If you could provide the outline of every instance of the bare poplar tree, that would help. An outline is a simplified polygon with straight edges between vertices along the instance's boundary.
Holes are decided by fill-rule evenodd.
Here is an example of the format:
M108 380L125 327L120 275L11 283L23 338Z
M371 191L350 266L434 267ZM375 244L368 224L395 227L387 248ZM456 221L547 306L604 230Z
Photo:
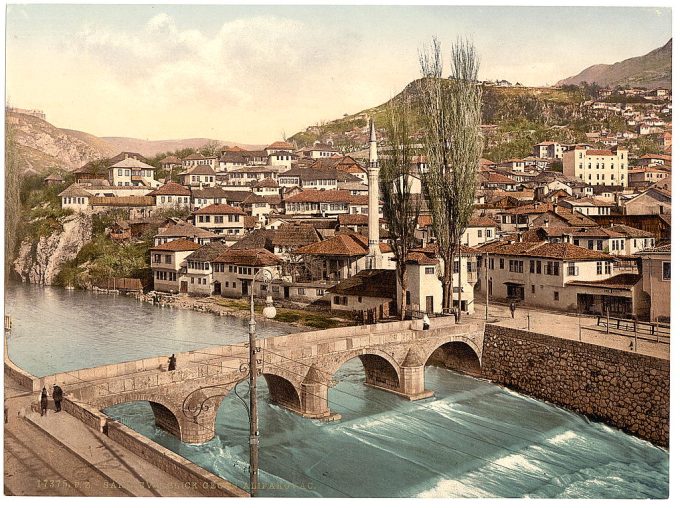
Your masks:
M474 208L474 197L478 167L483 147L480 129L481 121L481 91L477 83L479 63L474 46L468 41L458 40L452 47L450 79L444 79L439 39L433 38L432 47L424 49L419 54L422 78L419 83L421 103L425 120L425 132L424 143L428 159L429 170L422 178L432 214L432 228L437 241L439 256L443 259L444 269L441 277L443 288L443 308L452 309L454 301L453 280L455 258L458 257L458 315L460 316L462 293L462 271L461 238Z
M387 223L389 235L389 243L396 261L396 271L401 291L400 319L405 319L406 311L406 263L409 252L415 246L415 232L421 205L421 194L412 192L413 181L411 171L413 151L411 138L412 130L411 121L412 117L407 97L398 104L393 99L388 106L387 140L392 149L381 163L379 184L383 202L383 217Z

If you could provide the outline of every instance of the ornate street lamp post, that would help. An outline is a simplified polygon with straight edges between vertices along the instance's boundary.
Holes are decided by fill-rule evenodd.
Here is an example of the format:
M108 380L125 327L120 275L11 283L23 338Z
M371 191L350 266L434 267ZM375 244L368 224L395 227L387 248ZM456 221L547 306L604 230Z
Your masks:
M270 292L272 273L267 268L262 268L255 273L251 282L250 301L249 346L250 353L249 358L249 362L250 428L249 444L250 468L250 491L251 497L255 497L257 493L259 470L259 440L256 385L258 373L257 358L257 354L259 350L256 345L255 327L256 323L255 318L254 303L255 283L258 277L262 274L262 279L267 285L267 294L265 307L263 311L264 318L273 319L276 315L276 310L274 306Z
M250 296L249 346L249 358L248 363L243 363L238 369L245 374L243 378L237 381L234 390L236 396L240 399L249 415L249 461L250 493L251 497L256 497L258 489L259 455L259 440L256 391L257 387L257 377L259 373L257 355L260 351L256 344L254 299L255 283L260 276L263 282L267 284L267 293L265 307L262 312L265 318L272 319L277 315L270 292L272 277L272 272L265 268L261 268L254 275L251 281ZM202 387L187 395L182 406L182 410L186 416L191 418L197 423L199 414L208 408L207 400L220 395L210 396L199 402L192 401L192 397L206 387ZM246 377L249 381L249 404L238 394L237 387ZM224 386L219 384L212 387Z

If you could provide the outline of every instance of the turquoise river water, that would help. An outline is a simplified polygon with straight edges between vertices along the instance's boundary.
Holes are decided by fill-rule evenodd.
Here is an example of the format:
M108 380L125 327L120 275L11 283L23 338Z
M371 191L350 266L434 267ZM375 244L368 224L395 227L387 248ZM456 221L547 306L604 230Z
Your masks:
M426 368L426 386L436 392L433 398L414 402L365 386L362 365L357 358L344 365L335 376L337 384L328 391L331 409L343 416L338 422L322 423L305 419L269 403L265 380L259 382L261 447L260 457L262 496L374 497L509 497L576 498L667 498L669 452L610 427L493 384L435 367ZM6 291L6 313L12 314L14 329L8 346L13 361L36 375L180 351L215 343L240 342L246 337L247 324L241 320L151 306L129 298L12 284ZM106 409L107 414L155 441L228 480L245 488L248 477L248 426L245 408L232 392L219 407L216 438L204 445L186 445L155 427L151 408L144 402L124 404ZM290 329L277 323L258 326L259 335L280 335Z

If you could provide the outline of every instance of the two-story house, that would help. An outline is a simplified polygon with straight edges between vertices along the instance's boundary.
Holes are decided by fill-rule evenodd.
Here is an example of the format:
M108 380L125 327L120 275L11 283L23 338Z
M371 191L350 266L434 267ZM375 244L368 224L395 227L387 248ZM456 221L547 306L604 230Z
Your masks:
M155 168L145 163L133 158L127 158L123 160L113 163L109 168L109 181L112 186L143 186L156 188L160 187L161 183L154 179Z
M443 309L443 286L440 278L444 268L442 259L436 254L435 246L430 244L424 248L411 250L408 256L406 266L406 286L405 303L407 310L413 313L423 312L429 315L438 314L443 312L452 313L454 309ZM461 301L461 311L471 315L475 312L474 301L474 288L477 282L477 261L478 251L472 248L461 246L461 257L462 265L456 257L452 268L453 276L454 308L457 309L459 293ZM401 309L402 295L401 286L397 278L397 305ZM458 284L460 274L461 285Z
M561 144L557 142L551 141L544 141L533 146L533 155L540 158L562 159L563 155L563 148Z
M244 220L245 213L239 208L228 205L222 204L217 205L213 204L199 209L192 212L194 225L220 235L238 236L243 234L245 225Z
M254 296L265 296L267 292L267 284L260 279L255 281L258 270L267 269L274 278L278 278L280 274L281 259L277 256L264 248L242 249L229 248L213 259L212 263L213 269L214 291L224 296L236 298L249 295L254 284ZM272 293L280 292L280 286L272 286ZM284 296L276 294L272 296Z
M577 246L567 242L556 243L542 242L500 242L477 248L483 252L480 278L483 282L480 286L480 293L495 299L508 299L526 303L533 306L551 308L559 311L607 314L621 316L628 316L634 313L639 302L639 274L613 274L615 258L606 253Z
M196 210L212 204L228 204L228 196L226 191L220 187L213 187L193 188L191 191L192 210Z
M210 242L196 250L186 257L186 277L188 285L188 293L202 295L221 294L221 282L214 281L214 263L215 259L228 250L227 246L219 242Z
M192 241L184 239L178 239L155 246L150 249L151 263L151 269L153 273L154 286L154 290L173 293L182 292L186 293L188 289L187 281L185 277L186 273L186 258L192 253L200 248L200 245Z
M216 185L216 175L215 171L211 166L204 164L199 164L197 165L193 165L179 174L181 184L191 188L211 187Z
M155 206L158 208L189 208L190 206L191 191L185 187L174 182L169 182L149 193L148 196L153 196L155 199Z

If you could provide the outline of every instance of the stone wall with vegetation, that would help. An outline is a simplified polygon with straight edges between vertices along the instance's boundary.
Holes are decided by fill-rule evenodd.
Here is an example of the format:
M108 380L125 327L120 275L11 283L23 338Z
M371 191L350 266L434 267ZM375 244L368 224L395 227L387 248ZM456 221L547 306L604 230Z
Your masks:
M482 364L482 376L520 392L554 403L616 427L661 446L668 447L669 438L670 382L670 361L630 352L487 324L485 331Z

